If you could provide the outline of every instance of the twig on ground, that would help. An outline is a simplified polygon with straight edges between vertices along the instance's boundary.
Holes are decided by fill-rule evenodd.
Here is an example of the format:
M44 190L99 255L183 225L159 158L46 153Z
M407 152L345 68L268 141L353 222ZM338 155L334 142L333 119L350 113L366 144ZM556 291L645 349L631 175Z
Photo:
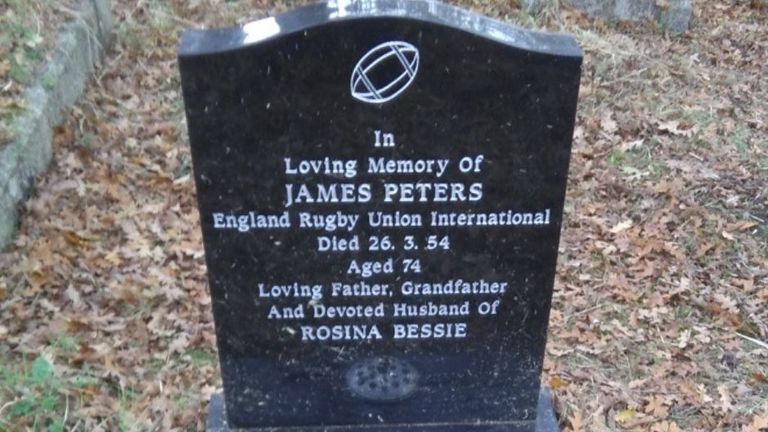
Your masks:
M120 52L119 54L107 62L101 69L96 81L99 86L103 88L102 84L102 80L106 73L114 70L114 67L123 56L123 52Z
M63 418L62 423L62 429L66 424L68 419L69 411L69 395L65 393L65 409Z
M650 68L643 68L638 70L637 70L625 75L611 80L602 82L601 85L604 86L608 86L627 81L632 81L632 78L641 75ZM637 80L637 82L641 82L645 80Z
M736 335L759 346L763 348L768 350L768 343L763 342L757 339L744 335L740 333L736 332Z
M605 305L601 303L592 307L576 312L573 313L564 317L563 321L566 322L573 318L590 312L601 308Z
M16 403L18 401L10 401L1 406L0 409L0 415L8 408ZM0 417L0 421L2 418L3 417Z

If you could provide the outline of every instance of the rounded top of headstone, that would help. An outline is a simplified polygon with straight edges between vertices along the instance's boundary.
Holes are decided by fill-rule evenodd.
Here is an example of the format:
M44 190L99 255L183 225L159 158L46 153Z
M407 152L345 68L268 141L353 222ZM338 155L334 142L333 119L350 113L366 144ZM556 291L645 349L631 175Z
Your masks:
M181 40L179 51L180 57L212 54L234 50L279 37L307 30L327 24L353 20L366 19L397 18L424 22L446 26L513 47L541 54L568 57L582 57L582 52L575 40L567 34L538 32L521 28L434 0L329 0L303 7L275 16L248 23L238 27L219 29L186 31Z

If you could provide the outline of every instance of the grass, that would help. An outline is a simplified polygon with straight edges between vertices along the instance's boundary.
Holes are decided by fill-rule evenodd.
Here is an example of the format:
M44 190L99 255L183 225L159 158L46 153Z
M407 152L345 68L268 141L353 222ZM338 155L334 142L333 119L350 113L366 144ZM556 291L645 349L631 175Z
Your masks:
M41 5L38 1L30 0L0 0L3 12L0 16L0 145L12 139L12 123L22 110L22 106L18 100L24 85L28 84L33 78L37 68L44 58L46 47L40 10Z
M64 8L70 6L71 0L0 0L0 147L14 138L13 125L15 120L23 110L22 94L25 88L33 82L52 49L58 27L68 15L62 12ZM50 82L43 80L42 86L50 86Z
M0 43L6 63L3 69L7 68L10 78L20 83L26 83L30 81L35 71L36 65L44 58L44 38L42 30L43 26L40 17L40 10L42 6L39 2L26 0L6 0L5 3L8 8L5 13L0 19Z
M51 356L43 353L30 362L25 360L15 365L8 364L0 366L0 395L5 402L0 409L0 427L14 430L20 420L33 430L38 431L58 432L66 430L71 407L89 386L94 384L95 379L85 374L64 372L55 365Z
M748 128L741 124L740 124L727 136L726 141L735 148L742 159L747 160L751 159L753 152L750 151L749 140L749 136L750 136Z
M215 365L218 360L215 352L209 349L204 348L200 347L196 347L187 350L185 354L189 359L191 364L196 367L207 366Z
M13 121L23 110L21 97L26 87L34 81L53 49L57 33L61 24L67 20L74 19L71 13L76 0L0 0L0 146L13 138ZM43 76L40 82L47 89L52 83Z

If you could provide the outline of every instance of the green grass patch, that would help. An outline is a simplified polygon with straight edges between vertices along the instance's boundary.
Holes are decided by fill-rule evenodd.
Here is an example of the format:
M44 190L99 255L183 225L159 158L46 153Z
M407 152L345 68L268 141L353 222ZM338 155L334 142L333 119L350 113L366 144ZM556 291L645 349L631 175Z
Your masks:
M623 151L618 149L614 149L608 156L607 163L611 166L619 168L622 167L627 159L627 154Z
M217 356L214 351L203 348L197 347L188 349L184 354L189 358L192 365L197 367L204 366L208 366L215 365L217 361Z
M0 53L7 63L4 67L8 68L10 77L18 83L28 83L34 76L37 66L44 57L45 49L43 30L44 26L39 17L39 8L43 6L36 1L24 0L4 0L8 8L0 17L0 47Z
M0 0L0 88L0 145L12 141L15 136L14 123L23 108L22 95L24 90L35 78L53 44L54 36L59 22L63 21L63 14L58 10L59 6L68 4L69 0Z
M67 407L77 402L78 395L97 380L81 373L65 374L56 368L53 362L48 356L42 354L31 361L24 359L20 362L0 365L0 400L8 401L0 417L0 427L6 427L10 430L27 430L57 432L66 430L67 422Z
M751 153L749 143L750 134L748 127L740 124L726 137L726 141L731 147L735 148L742 160L746 160L751 159Z

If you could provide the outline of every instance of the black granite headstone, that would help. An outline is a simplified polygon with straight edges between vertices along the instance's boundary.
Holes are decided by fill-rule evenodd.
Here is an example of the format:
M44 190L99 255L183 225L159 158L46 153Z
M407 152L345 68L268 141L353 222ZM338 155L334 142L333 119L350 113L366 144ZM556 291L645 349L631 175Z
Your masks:
M182 39L179 57L225 396L213 398L208 422L210 431L242 430L511 431L556 430L549 394L539 390L579 83L581 51L569 36L529 32L431 0L338 0L313 5L233 29L187 32Z

